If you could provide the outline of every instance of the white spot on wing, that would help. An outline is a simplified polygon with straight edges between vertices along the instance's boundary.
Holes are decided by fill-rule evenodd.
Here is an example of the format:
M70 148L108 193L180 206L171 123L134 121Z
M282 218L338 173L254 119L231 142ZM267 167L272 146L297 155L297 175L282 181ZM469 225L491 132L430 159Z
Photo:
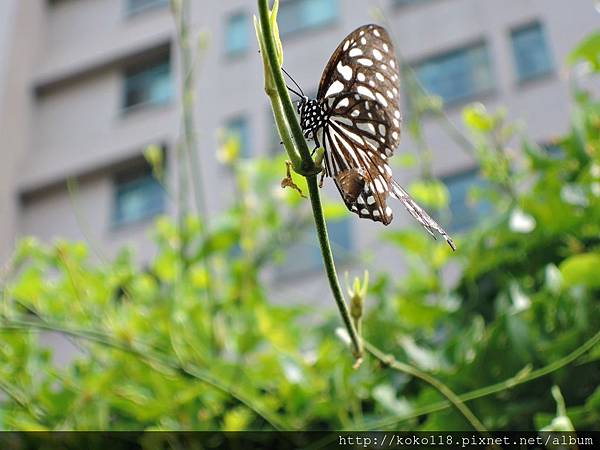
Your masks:
M384 51L387 52L389 51L389 46L385 43L384 42L382 46Z
M342 75L345 80L349 81L352 77L353 72L351 67L343 65L341 61L340 61L337 66L337 71Z
M375 99L375 97L370 89L365 86L358 86L357 91L359 93L372 99Z
M343 51L345 51L349 48L350 44L350 41L349 40L345 40L347 41L345 42L343 47Z
M365 66L371 66L373 65L373 61L371 59L365 58L361 58L357 60L358 63Z
M376 96L378 101L385 107L389 106L388 105L388 103L384 96L382 95L378 92L376 92Z
M383 81L385 80L384 76L380 72L376 72L376 77L379 81Z
M372 52L376 59L380 61L383 59L383 55L382 54L379 50L375 49L374 48Z
M349 126L353 126L353 121L350 119L346 117L339 116L335 116L331 119L335 122L336 122Z
M362 82L364 82L366 78L364 74L359 72L357 75L357 79Z
M374 134L375 132L375 128L373 124L369 122L359 122L355 125L360 129ZM377 147L370 144L374 149L377 149ZM369 143L368 139L366 143Z
M325 94L325 97L336 94L343 91L344 87L343 83L342 83L338 80L337 80L333 83L332 83Z
M346 107L349 105L349 99L346 97L339 101L337 108L341 108Z
M354 57L363 55L363 51L359 48L357 48L355 47L350 50L348 54L350 57Z
M374 28L373 33L376 37L380 37L380 34L378 30L376 28L375 30Z

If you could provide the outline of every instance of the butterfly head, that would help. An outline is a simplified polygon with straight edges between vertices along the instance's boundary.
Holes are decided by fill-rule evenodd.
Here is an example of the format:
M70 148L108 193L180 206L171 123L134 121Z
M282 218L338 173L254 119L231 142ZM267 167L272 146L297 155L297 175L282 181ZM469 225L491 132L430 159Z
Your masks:
M318 100L309 98L304 95L298 103L297 109L300 116L300 122L302 130L307 137L315 132L320 128L322 128L326 120L326 115L322 106Z

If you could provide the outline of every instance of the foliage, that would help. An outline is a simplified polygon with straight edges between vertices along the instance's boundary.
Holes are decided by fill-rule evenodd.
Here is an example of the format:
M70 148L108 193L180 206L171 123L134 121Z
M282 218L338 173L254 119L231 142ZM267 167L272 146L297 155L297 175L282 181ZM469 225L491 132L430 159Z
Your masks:
M422 411L444 399L434 388L367 357L361 367L353 370L348 344L334 333L340 318L305 307L272 302L279 294L270 281L289 250L311 222L307 205L295 191L278 187L285 168L283 158L239 160L235 140L228 139L220 152L236 183L235 202L209 225L189 213L176 223L164 216L152 227L157 255L144 266L126 249L110 260L100 260L86 243L61 241L45 245L32 238L23 239L3 276L0 361L0 428L25 430L54 429L197 429L353 429L378 428L444 430L469 428L457 410L440 408L425 415ZM458 239L459 251L454 255L447 246L431 241L419 228L385 232L381 245L393 246L408 259L407 275L399 279L396 272L371 274L361 327L366 339L403 361L431 374L458 393L473 393L469 406L489 429L598 429L600 425L600 349L598 345L571 364L552 365L597 335L600 316L597 269L600 258L600 104L585 92L575 92L571 131L556 142L560 152L550 152L524 139L519 154L507 150L517 133L502 111L491 115L482 105L472 105L463 114L488 188L474 196L474 202L484 199L494 205L494 215ZM447 200L447 192L434 179L414 185L420 196L441 208ZM76 346L72 361L62 364L55 361L51 344L59 334ZM492 393L475 395L479 389L510 379ZM324 205L332 220L340 218L339 207ZM540 367L550 367L546 376L532 376ZM451 286L443 281L448 273L458 280ZM306 192L304 177L293 180Z

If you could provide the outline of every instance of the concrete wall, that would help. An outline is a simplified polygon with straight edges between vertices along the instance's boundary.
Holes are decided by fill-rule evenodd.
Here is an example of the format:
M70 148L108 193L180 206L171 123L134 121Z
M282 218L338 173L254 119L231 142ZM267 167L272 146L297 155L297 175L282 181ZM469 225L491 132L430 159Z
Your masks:
M124 15L124 0L64 0L51 7L43 0L20 2L11 0L0 2L0 18L15 28L0 26L0 80L2 142L0 243L6 255L18 225L19 234L35 234L49 240L57 236L88 238L108 255L125 242L132 242L146 259L153 251L143 231L147 223L125 229L112 229L109 221L112 192L111 167L134 156L148 143L167 142L172 150L179 131L178 97L165 107L142 109L124 115L120 109L122 69L128 62L163 44L174 41L174 25L167 7L132 16ZM390 2L366 2L362 0L340 0L340 18L328 26L285 37L285 67L308 92L315 92L320 75L333 49L351 29L373 20L369 13L377 3L387 7L384 24L394 36L400 55L411 62L481 40L488 44L496 82L493 92L479 99L492 109L506 104L512 118L526 121L530 137L542 142L564 131L568 124L569 96L563 61L569 50L598 23L598 15L590 0L435 0L405 7L392 7ZM248 0L209 3L192 1L192 38L195 43L201 31L210 33L211 45L199 63L196 81L196 129L209 212L214 213L230 203L233 184L215 158L219 130L227 120L243 113L251 123L251 144L254 154L265 154L271 149L272 121L262 87L262 66L251 23L255 3ZM553 75L523 85L516 81L509 30L537 19L544 25L556 66ZM377 249L360 265L372 269L384 267L400 275L403 262L394 250L378 244L377 235L383 226L365 220L352 220L353 234L359 249ZM456 146L437 123L426 123L426 133L435 156L434 168L437 175L447 175L473 166L473 158ZM243 10L248 13L250 50L237 58L228 57L224 51L226 17ZM83 234L64 183L66 177L79 177L78 212L90 230ZM398 202L392 230L413 222ZM448 109L448 118L460 127L461 104ZM396 178L405 184L415 172L396 169ZM416 145L405 136L398 152L413 151ZM318 298L323 287L315 283L313 297ZM331 182L325 191L337 199ZM176 68L180 57L174 50L173 59ZM278 291L282 299L289 295L285 289ZM19 207L18 198L26 198Z
M41 6L37 1L25 2L14 0L7 0L0 3L0 188L0 261L5 262L14 249L15 238L18 228L18 193L16 186L21 175L18 169L19 162L27 151L31 126L32 106L29 84L29 76L32 72L39 42L43 32L42 13ZM21 37L27 35L27 40Z

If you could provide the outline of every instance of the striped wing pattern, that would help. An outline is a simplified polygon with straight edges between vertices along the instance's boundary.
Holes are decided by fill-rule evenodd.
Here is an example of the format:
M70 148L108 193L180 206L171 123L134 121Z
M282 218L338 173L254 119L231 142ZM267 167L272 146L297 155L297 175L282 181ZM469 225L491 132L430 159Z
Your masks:
M401 201L412 216L423 225L433 237L435 231L443 236L451 247L455 248L451 239L441 226L426 213L392 177L392 172L387 159L392 156L400 141L401 114L399 108L399 87L400 79L399 66L390 37L384 28L372 24L360 27L348 35L339 45L331 57L322 75L317 95L320 110L324 112L325 119L322 126L315 132L316 141L322 143L325 150L325 171L327 176L332 177L348 209L363 218L367 218L388 225L393 219L392 209L386 204L389 195Z

